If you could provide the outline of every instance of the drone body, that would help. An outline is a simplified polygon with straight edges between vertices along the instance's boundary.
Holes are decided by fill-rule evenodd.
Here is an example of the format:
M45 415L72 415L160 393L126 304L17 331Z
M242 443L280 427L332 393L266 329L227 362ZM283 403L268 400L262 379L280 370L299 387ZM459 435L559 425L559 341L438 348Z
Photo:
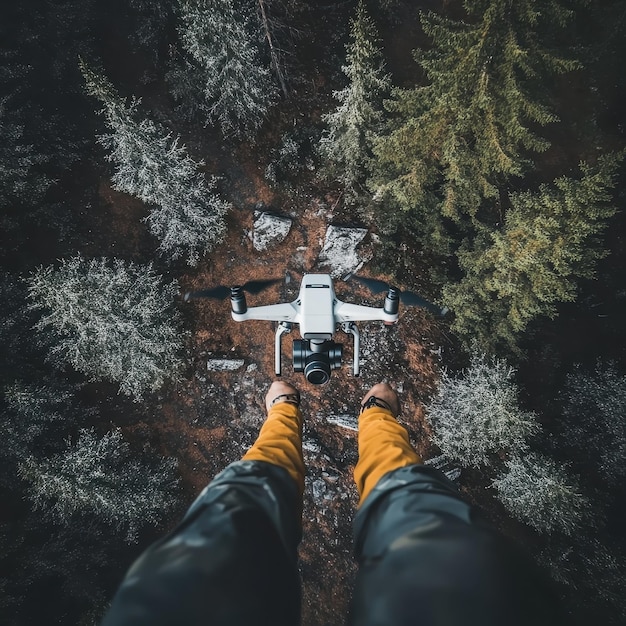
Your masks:
M291 331L294 324L298 325L302 341L294 340L293 355L294 370L305 374L308 381L314 384L325 384L330 378L330 371L341 366L342 345L333 341L333 336L338 328L354 337L354 351L353 374L359 376L359 333L355 322L379 320L391 325L398 321L399 296L397 290L390 286L383 308L377 308L343 302L336 297L331 276L327 274L304 274L298 296L293 302L248 308L242 287L232 287L231 294L232 318L239 322L252 319L278 321L275 342L275 374L281 375L281 336Z
M384 305L380 308L343 302L335 294L332 277L328 274L304 274L297 299L291 302L269 305L248 307L244 292L257 293L278 280L249 281L243 285L229 288L221 286L210 289L186 293L185 299L206 297L222 299L230 295L233 320L240 322L251 320L266 320L278 323L275 335L275 374L281 376L281 339L283 334L291 332L294 325L298 325L301 339L293 341L293 366L295 372L303 372L307 381L313 384L324 384L328 382L332 370L341 367L342 345L334 341L333 337L338 330L352 335L354 342L353 375L359 376L359 361L360 337L356 322L371 321L381 321L391 326L398 322L400 301L410 306L421 306L438 315L445 315L447 311L410 292L405 292L376 279L352 277L370 288L375 293L386 291Z

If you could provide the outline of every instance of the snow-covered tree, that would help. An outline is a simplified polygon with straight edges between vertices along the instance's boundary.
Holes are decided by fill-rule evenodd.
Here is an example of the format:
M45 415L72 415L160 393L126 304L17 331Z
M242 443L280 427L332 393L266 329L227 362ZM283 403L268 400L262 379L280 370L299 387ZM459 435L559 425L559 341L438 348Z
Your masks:
M540 532L551 533L557 531L567 535L572 535L578 532L587 520L590 509L590 502L581 492L577 477L569 473L567 467L544 455L532 452L525 456L514 456L506 462L506 470L493 481L499 499L514 516Z
M230 206L215 193L216 178L206 178L201 170L202 162L196 162L189 156L185 147L165 129L149 119L138 119L138 101L127 103L119 96L106 78L95 73L82 63L81 68L85 77L88 92L103 104L102 112L112 133L101 137L100 141L110 152L108 159L116 165L112 180L115 188L135 196L151 206L150 214L146 219L151 233L160 241L159 249L166 258L176 259L186 255L189 265L195 265L200 255L210 251L222 238L225 231L225 214Z
M84 420L91 413L83 407L79 407L75 401L76 388L70 385L53 382L45 384L38 384L15 382L4 389L4 407L2 419L0 423L0 455L4 461L8 460L14 463L28 456L39 455L53 449L60 439L59 430L67 431L68 426L76 422L79 412Z
M24 125L20 118L19 112L10 110L10 99L4 96L0 101L0 135L3 139L0 143L0 208L3 214L14 204L25 205L32 205L40 202L51 182L47 176L37 170L37 166L45 163L47 159L44 155L37 153L34 147L25 140L24 133Z
M269 108L276 101L277 90L266 62L262 58L263 33L255 4L249 1L229 0L180 0L179 7L180 22L179 34L183 49L189 56L201 81L202 96L204 100L202 107L209 123L217 123L225 137L230 135L253 137L261 125ZM178 91L180 97L194 97L195 94L183 94Z
M69 363L92 380L107 380L119 383L121 392L139 399L144 392L157 390L167 378L174 375L181 363L177 354L181 345L181 334L174 302L178 289L177 282L165 283L160 275L155 273L151 265L139 265L115 259L110 263L106 258L87 260L78 256L62 261L59 269L51 266L38 269L29 278L31 307L42 310L42 316L36 327L41 333L51 333L50 359L59 366Z
M373 135L381 130L382 118L382 100L390 85L390 77L385 73L382 55L377 45L377 35L375 25L367 13L363 2L359 2L355 16L351 23L351 40L347 47L347 64L341 68L348 78L349 83L343 90L333 92L334 96L340 103L334 111L322 117L328 128L320 143L320 153L335 166L339 180L346 186L352 186L365 178L367 165L371 157Z
M82 429L75 444L68 440L66 451L41 461L30 457L20 467L20 474L29 484L28 496L36 509L42 510L54 520L65 525L70 524L76 514L92 515L124 532L127 542L135 541L139 530L146 525L155 525L175 506L177 482L174 459L161 459L153 465L138 457L124 440L119 429L99 437L93 429Z
M620 374L614 363L598 363L594 371L589 371L577 366L567 377L565 388L562 394L563 406L563 431L561 436L564 443L574 451L577 459L584 459L586 463L596 467L600 475L611 485L623 487L626 479L626 376Z
M440 448L443 454L465 466L491 465L492 455L501 451L517 454L527 449L526 438L539 430L534 413L524 411L519 407L517 386L514 380L515 370L502 359L488 360L484 354L474 351L468 368L455 377L443 371L437 392L426 407L426 417L433 429L433 440Z

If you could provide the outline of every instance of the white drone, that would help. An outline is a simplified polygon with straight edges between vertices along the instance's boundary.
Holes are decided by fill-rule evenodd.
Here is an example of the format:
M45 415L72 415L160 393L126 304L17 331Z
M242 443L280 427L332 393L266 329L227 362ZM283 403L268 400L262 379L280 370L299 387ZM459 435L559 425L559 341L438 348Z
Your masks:
M281 339L283 335L292 331L294 323L298 325L302 339L293 341L293 366L295 372L302 372L309 383L320 385L328 383L332 370L341 367L342 344L334 341L333 336L338 329L353 336L353 375L359 376L359 361L360 337L356 322L367 321L382 321L386 326L398 323L400 301L411 306L422 306L437 315L445 315L447 311L410 292L404 292L382 281L349 275L344 280L354 278L367 286L375 293L386 291L384 305L380 308L343 302L336 297L332 277L328 274L304 274L298 296L293 302L248 307L244 291L254 294L281 280L249 281L243 285L230 287L220 286L210 289L185 293L184 300L201 297L223 299L230 295L233 320L240 322L253 319L278 322L275 334L275 375L281 376Z

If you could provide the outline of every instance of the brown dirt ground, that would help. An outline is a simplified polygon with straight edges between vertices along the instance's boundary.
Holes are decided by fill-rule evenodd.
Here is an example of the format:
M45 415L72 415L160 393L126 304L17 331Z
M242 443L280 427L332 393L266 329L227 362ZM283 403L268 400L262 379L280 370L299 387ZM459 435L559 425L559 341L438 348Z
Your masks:
M345 622L355 569L352 552L351 525L358 497L351 478L357 455L355 432L325 422L324 415L357 413L361 397L373 383L386 379L399 389L403 405L402 418L417 449L426 457L433 455L420 403L433 391L439 368L439 357L435 351L442 339L436 321L417 309L403 311L399 325L390 329L379 323L370 324L361 341L373 354L361 362L361 377L352 376L352 340L340 333L337 339L344 344L343 367L334 371L329 385L314 388L291 369L291 343L296 331L283 339L283 378L294 382L302 391L306 438L317 446L305 454L309 472L303 518L303 539L300 551L304 625L339 624ZM271 322L253 321L238 323L231 319L229 301L199 300L183 303L179 304L189 335L187 346L188 367L182 380L161 394L155 412L127 428L130 437L141 438L147 431L163 453L178 459L185 493L190 502L215 474L242 455L255 438L264 417L263 398L269 385L274 378L274 328ZM292 276L289 284L281 283L256 296L248 296L249 305L295 300L302 274L318 270L316 262L328 223L343 221L337 193L321 193L304 201L282 196L266 186L258 165L249 162L243 167L246 177L232 195L244 200L245 206L235 206L230 214L228 235L223 243L197 267L180 277L181 291L223 284L234 285L258 278ZM103 183L100 190L102 221L108 216L109 245L100 240L98 247L129 258L149 244L141 228L141 206ZM253 208L258 201L294 218L292 229L282 245L262 253L255 251L247 234L252 228ZM356 286L336 280L337 297L348 302L365 302L381 306L383 295L376 297ZM206 361L209 356L243 358L246 366L237 372L207 372ZM313 499L312 480L328 490L325 499Z

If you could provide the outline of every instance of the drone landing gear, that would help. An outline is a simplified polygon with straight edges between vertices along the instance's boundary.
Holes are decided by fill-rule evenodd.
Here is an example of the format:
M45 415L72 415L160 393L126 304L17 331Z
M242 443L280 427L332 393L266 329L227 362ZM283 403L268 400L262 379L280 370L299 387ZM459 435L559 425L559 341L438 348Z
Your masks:
M283 334L291 333L292 327L292 323L288 322L280 322L276 328L275 339L275 374L280 377L281 373L281 339Z
M358 328L354 322L343 322L341 326L344 333L353 335L354 342L353 349L353 375L357 378L360 374L359 356L360 352L360 337L359 333Z

